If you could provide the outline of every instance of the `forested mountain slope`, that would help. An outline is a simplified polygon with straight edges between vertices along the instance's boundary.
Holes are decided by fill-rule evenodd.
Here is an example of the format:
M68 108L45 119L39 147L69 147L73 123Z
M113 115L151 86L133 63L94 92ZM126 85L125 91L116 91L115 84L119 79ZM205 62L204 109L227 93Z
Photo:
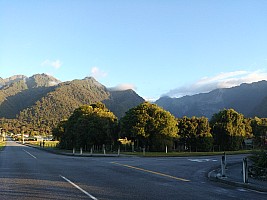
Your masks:
M266 109L267 101L267 81L262 81L249 84L242 84L238 86L232 88L222 89L217 89L212 91L208 93L197 94L192 96L188 96L177 98L163 97L156 101L155 103L169 111L177 117L181 117L186 116L190 117L195 116L205 116L209 118L215 113L223 109L232 108L248 117L253 117L258 115L259 113L261 117L267 117L267 107Z
M60 120L68 118L73 111L78 107L84 104L90 104L101 101L118 117L123 116L126 111L144 101L144 99L139 96L132 90L122 91L110 91L104 86L91 77L88 77L82 80L75 80L61 83L59 80L45 74L39 74L31 77L30 78L24 77L15 81L9 82L2 81L2 86L0 89L0 117L9 118L16 118L16 115L20 122L33 125L33 127L52 127L57 124Z
M14 76L8 79L1 79L3 80L7 80L2 82L2 86L0 89L0 117L11 118L15 118L19 113L19 112L28 107L33 105L35 102L54 89L54 84L61 82L56 79L50 76L43 74L38 74L28 78L24 76Z

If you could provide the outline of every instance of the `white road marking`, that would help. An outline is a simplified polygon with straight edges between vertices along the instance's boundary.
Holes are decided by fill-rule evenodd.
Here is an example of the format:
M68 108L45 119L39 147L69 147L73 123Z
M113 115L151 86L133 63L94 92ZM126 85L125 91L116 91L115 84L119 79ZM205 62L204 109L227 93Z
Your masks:
M23 151L27 153L29 155L35 159L38 159L36 157L27 151L23 149Z
M61 175L60 176L60 177L69 183L82 192L91 198L91 199L96 200L97 200L97 198L93 196L86 191L81 188L77 185L65 177Z
M188 159L189 161L196 162L209 162L210 161L215 162L218 160L206 159Z
M209 159L188 159L189 161L196 162L207 162L211 160Z

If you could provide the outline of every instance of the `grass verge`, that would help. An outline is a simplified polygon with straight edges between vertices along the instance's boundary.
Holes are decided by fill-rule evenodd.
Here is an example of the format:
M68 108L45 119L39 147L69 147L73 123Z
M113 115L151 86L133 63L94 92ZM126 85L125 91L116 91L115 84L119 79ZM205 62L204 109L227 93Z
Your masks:
M129 155L137 156L152 157L182 157L199 156L207 156L218 155L222 155L224 152L167 152L169 153L161 152L145 152L145 154L142 153L144 152L121 152L122 154ZM245 154L249 154L253 152L255 150L241 150L237 151L225 151L226 154L228 155Z
M56 148L59 142L60 141L45 141L44 143L44 147L47 148ZM40 146L40 144L43 145L43 143L39 141L27 141L24 143L27 143L31 145L38 146Z
M169 153L161 152L145 152L145 154L142 153L144 152L121 152L122 155L138 156L143 157L180 157L207 156L219 155L223 155L224 151L219 151L221 152L167 152ZM72 153L72 150L58 149L57 147L57 143L58 145L59 141L45 141L45 148L55 148L55 150L56 150L63 153ZM245 154L250 154L256 150L240 150L238 151L226 151L224 152L228 155ZM40 146L40 142L34 141L27 141L26 143L36 146ZM94 154L99 154L103 153L102 151L100 152L93 151ZM108 152L107 150L106 154L116 154L116 152ZM84 152L86 151L82 152L85 153L89 154L91 152ZM79 153L79 151L77 148L76 153Z
M4 141L2 142L0 142L0 151L2 151L6 144L6 142Z

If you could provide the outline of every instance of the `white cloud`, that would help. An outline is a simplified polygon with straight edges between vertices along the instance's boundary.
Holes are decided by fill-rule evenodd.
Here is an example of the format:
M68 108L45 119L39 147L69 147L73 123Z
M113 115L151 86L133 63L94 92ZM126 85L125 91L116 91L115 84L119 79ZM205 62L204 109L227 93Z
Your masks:
M158 97L143 97L143 98L145 101L152 102L152 103L159 99Z
M132 84L124 83L126 84L120 84L114 87L108 88L110 91L124 91L129 89L136 90L136 87Z
M53 61L54 60L50 60L48 59L44 61L43 61L41 65L44 66L50 66L56 69L58 69L62 66L62 62L59 60L58 59Z
M187 95L191 95L195 94L208 92L218 88L228 88L232 87L237 86L243 83L250 83L259 81L263 80L267 80L267 71L258 70L256 71L235 71L231 72L221 73L212 77L205 77L189 85L176 88L163 95L164 96L177 97L181 97Z
M49 84L49 86L54 86L59 84L60 82L61 81L56 82L58 81L50 81Z
M107 73L101 70L97 67L93 67L91 70L91 76L97 79L98 78L102 78L107 76Z

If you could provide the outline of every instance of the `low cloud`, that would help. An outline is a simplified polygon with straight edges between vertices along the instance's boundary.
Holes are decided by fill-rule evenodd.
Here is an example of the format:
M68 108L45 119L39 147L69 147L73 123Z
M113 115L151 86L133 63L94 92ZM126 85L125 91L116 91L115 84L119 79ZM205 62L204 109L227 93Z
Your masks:
M259 81L263 80L267 80L267 72L265 71L260 70L256 71L237 71L231 72L221 73L212 77L205 77L191 84L173 89L171 90L167 93L161 96L180 97L187 95L190 95L209 92L215 89L222 88L230 88L236 86L238 86L243 83L250 83Z
M54 86L59 84L60 82L61 81L55 82L57 81L50 81L49 84L49 86Z
M62 66L62 62L61 61L57 59L58 60L52 60L46 59L48 60L43 61L41 65L43 66L47 66L54 67L52 68L58 69Z
M97 67L93 67L91 70L91 76L97 79L98 78L102 78L107 76L107 73L101 70Z
M114 87L108 88L110 91L121 91L130 90L128 89L136 90L136 88L133 84L129 84L128 83L124 84L120 84Z

